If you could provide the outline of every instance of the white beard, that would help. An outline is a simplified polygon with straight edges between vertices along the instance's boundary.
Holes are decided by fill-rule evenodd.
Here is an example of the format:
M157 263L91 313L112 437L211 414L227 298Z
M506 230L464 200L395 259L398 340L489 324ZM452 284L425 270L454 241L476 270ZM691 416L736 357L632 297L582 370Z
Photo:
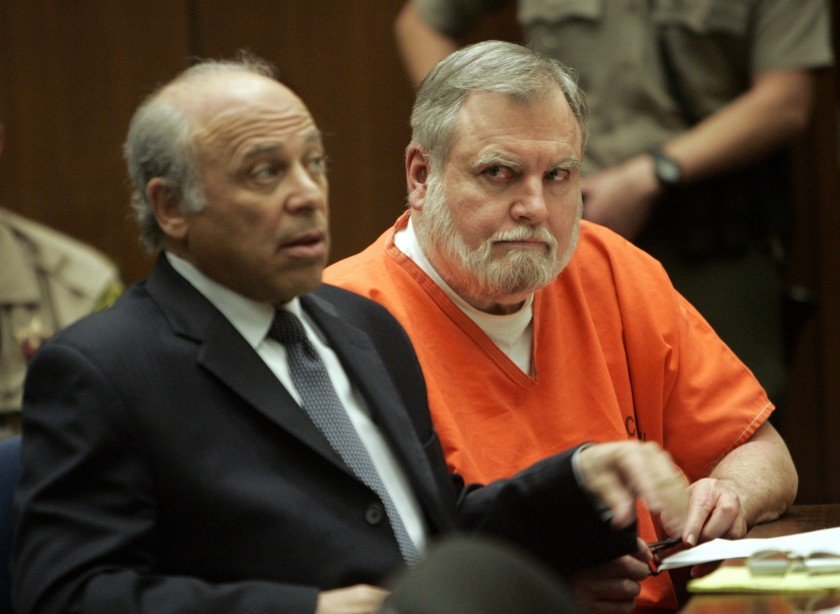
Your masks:
M577 244L579 234L582 205L579 209L566 250L558 257L558 242L546 227L524 224L513 229L496 233L475 249L470 248L456 229L450 209L446 204L442 183L435 176L429 176L421 221L417 226L417 234L423 248L442 276L452 288L466 299L474 298L483 301L492 301L531 293L551 283L567 265ZM529 249L511 249L501 256L494 257L492 251L495 241L542 240L548 248L544 251Z

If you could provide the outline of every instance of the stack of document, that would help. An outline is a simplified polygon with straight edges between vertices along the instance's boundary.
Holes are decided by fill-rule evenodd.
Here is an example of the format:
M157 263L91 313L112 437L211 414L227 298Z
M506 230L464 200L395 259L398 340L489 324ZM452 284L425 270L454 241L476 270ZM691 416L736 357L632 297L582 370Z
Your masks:
M840 555L840 527L773 538L750 538L738 540L717 539L677 553L664 559L658 569L665 570L734 558L745 558L763 550L776 550L788 552L791 557L806 557L817 552ZM783 575L772 576L752 575L746 566L723 566L711 574L691 581L687 587L693 592L807 592L836 589L840 589L840 573L809 574L804 571L791 571Z

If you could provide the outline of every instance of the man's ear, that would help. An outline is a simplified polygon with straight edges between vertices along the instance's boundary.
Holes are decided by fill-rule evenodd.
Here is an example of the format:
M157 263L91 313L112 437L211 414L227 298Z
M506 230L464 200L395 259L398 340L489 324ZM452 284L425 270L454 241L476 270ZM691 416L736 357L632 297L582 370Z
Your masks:
M146 196L153 209L156 220L164 235L171 239L182 240L186 238L189 227L189 222L182 207L181 189L172 181L161 177L156 177L149 181L146 187Z
M421 149L415 146L409 146L406 152L406 159L405 163L408 194L408 203L411 208L418 211L422 209L426 194L428 178L430 171L430 164L427 156L423 153Z

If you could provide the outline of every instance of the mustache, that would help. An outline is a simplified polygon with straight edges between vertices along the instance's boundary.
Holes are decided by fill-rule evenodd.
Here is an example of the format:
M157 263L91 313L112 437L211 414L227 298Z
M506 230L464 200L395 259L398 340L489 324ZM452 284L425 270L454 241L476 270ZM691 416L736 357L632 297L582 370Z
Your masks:
M304 235L312 235L316 234L329 235L329 222L327 217L319 212L313 212L311 215L301 216L301 219L296 221L294 226L284 228L278 238L282 241L288 241L293 240Z
M490 241L524 241L535 240L544 242L553 248L557 245L557 240L546 227L520 226L512 229L497 232L491 237Z

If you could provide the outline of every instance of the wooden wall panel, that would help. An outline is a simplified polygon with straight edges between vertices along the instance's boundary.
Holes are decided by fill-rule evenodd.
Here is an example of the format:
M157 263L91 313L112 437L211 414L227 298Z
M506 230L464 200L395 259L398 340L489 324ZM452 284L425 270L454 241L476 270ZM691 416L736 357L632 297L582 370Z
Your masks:
M404 208L405 196L403 153L409 137L408 121L413 94L398 59L391 26L402 0L319 0L315 2L278 2L274 0L254 0L232 3L221 0L193 2L194 29L193 50L197 55L213 57L230 56L239 48L247 48L271 62L277 67L282 80L292 87L308 105L325 137L330 170L333 243L332 258L337 259L359 251L389 226Z
M801 337L792 374L787 416L784 433L800 474L800 486L797 501L801 503L840 502L840 390L840 283L840 252L837 247L840 236L840 179L838 175L838 84L840 80L840 67L836 62L834 68L822 71L818 76L818 88L812 125L797 149L797 218L802 225L799 230L797 249L799 271L808 286L816 289L818 310ZM832 0L835 58L840 52L840 0Z
M840 274L840 256L836 249L840 231L840 193L838 189L836 133L836 78L833 70L823 70L818 76L818 89L812 124L796 149L797 240L794 246L793 281L815 290L817 309L800 336L791 374L787 407L781 430L787 442L800 475L800 485L797 502L804 503L840 502L840 462L834 442L840 440L840 389L840 291L836 280Z
M140 253L133 222L128 217L128 187L120 149L132 111L154 82L172 73L186 55L186 13L181 3L137 0L38 2L4 0L0 5L0 22L3 32L0 58L3 121L7 129L7 146L0 163L0 203L97 246L115 259L129 282L142 276L149 266Z
M325 135L331 162L330 178L334 243L333 259L346 256L365 246L398 216L404 203L403 150L409 137L408 120L413 94L400 65L392 35L392 22L404 0L119 0L1 0L0 5L0 117L7 125L7 147L0 161L0 204L57 228L99 247L118 262L128 283L143 277L150 264L140 251L128 207L128 185L120 150L130 115L147 92L188 65L190 56L228 56L244 46L277 65L282 78L304 98ZM836 71L821 78L816 123L801 149L801 215L805 223L798 255L800 273L820 291L820 310L802 339L793 374L786 432L801 474L800 502L840 501L840 293L840 266L836 138ZM519 40L513 5L508 4L482 24L469 41L491 38ZM840 0L831 0L835 16L840 14Z
M821 310L820 331L822 350L813 366L821 372L823 378L822 395L820 406L823 412L823 421L813 425L812 434L823 433L825 463L822 468L824 477L823 501L840 504L840 281L840 249L840 159L838 152L838 97L840 93L840 0L832 0L833 36L835 59L834 72L826 75L823 81L816 112L820 128L814 136L816 183L819 188L816 202L820 213L820 262L819 269Z
M403 152L410 135L408 120L414 93L400 65L391 26L403 0L323 0L311 1L245 0L236 3L214 0L47 1L5 0L0 5L5 40L0 47L0 115L7 126L7 148L0 162L0 203L99 247L117 261L128 283L145 275L150 265L137 246L136 232L127 207L129 193L120 148L132 112L147 93L188 65L192 57L228 57L245 47L276 65L283 80L302 96L325 134L330 166L334 260L355 253L388 227L405 206ZM518 32L511 7L492 17L478 34L514 38Z

